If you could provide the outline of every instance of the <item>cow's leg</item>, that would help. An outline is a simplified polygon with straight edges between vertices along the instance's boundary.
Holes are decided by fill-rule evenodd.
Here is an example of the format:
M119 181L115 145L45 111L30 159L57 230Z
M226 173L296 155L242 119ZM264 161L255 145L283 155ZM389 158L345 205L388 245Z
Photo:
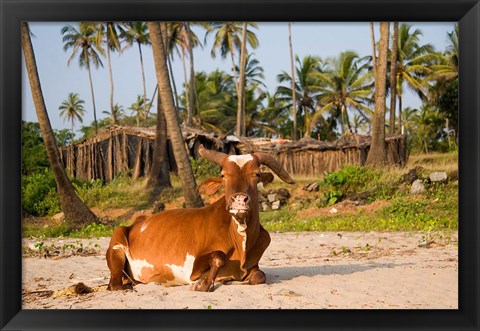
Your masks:
M219 268L225 265L226 257L225 253L221 251L214 251L203 255L196 258L194 265L194 269L191 275L195 274L202 273L208 270L207 276L203 278L194 283L192 289L196 291L211 292L214 290L214 282L216 278L219 271Z
M250 270L249 274L245 280L248 281L248 284L253 285L264 284L266 281L266 276L264 272L259 269L258 263L271 241L269 233L260 225L260 233L256 244L251 251L252 253L248 258L256 264Z
M125 290L134 288L132 284L124 284L123 281L125 269L126 260L126 254L123 248L128 246L127 237L128 233L128 229L124 227L119 227L113 232L109 247L106 254L107 264L111 274L109 284L107 288L109 290Z

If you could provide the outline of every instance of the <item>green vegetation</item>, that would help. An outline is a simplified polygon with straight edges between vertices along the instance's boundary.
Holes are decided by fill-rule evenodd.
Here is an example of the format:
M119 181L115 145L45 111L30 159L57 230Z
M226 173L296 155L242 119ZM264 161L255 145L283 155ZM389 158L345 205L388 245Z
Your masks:
M347 166L336 172L324 175L319 192L308 193L303 190L300 197L293 194L286 206L277 211L261 212L261 222L268 231L424 231L428 233L456 230L458 226L458 186L453 179L445 183L426 183L426 193L421 195L411 195L408 191L409 185L401 182L401 177L411 168L421 166L418 171L418 176L426 176L433 171L445 171L451 175L455 170L458 156L457 152L444 154L413 155L407 168L376 169L364 167ZM105 210L128 208L139 210L151 209L145 189L145 180L132 181L126 174L117 178L107 185L99 181L83 182L73 181L78 194L89 206ZM47 220L47 224L38 225L27 218L23 225L23 236L40 238L55 237L93 237L110 236L115 226L127 224L128 220L111 218L106 224L91 224L74 231L70 230L63 224L57 224ZM49 171L42 173L24 177L24 208L32 208L46 215L52 215L59 210L53 177ZM172 176L173 188L162 192L159 200L165 203L172 203L177 207L182 207L180 181L177 176ZM338 208L349 197L357 196L364 191L368 193L363 198L366 204L355 208L345 213L330 213L331 208ZM218 169L201 161L193 164L199 182L206 178L217 175ZM275 189L285 187L293 192L292 188L279 181L275 181L265 189ZM331 196L332 189L342 193L335 203L326 201L325 197ZM297 187L302 187L312 182L312 178L298 178ZM34 180L36 185L32 186Z

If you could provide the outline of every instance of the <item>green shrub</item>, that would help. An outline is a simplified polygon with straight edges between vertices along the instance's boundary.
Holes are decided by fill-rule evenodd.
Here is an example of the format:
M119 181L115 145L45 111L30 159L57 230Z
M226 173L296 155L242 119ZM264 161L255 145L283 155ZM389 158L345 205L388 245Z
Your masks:
M212 177L216 177L220 176L220 168L215 164L203 158L198 158L200 159L196 160L190 156L190 160L192 165L192 169L196 178L199 179L204 179Z
M28 175L22 177L22 208L28 213L35 216L40 216L51 215L60 212L60 202L55 180L52 172L48 168L45 171Z

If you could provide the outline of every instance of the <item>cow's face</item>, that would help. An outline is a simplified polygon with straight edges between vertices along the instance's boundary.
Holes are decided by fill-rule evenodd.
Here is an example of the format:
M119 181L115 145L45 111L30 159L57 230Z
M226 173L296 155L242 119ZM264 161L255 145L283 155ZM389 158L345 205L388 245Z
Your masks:
M280 178L288 183L294 184L294 181L281 166L276 159L267 154L258 153L243 155L229 155L205 149L201 146L199 151L202 156L213 162L218 164L222 167L220 179L211 179L201 184L199 188L209 193L216 191L219 187L223 185L225 189L226 209L238 222L243 223L252 209L256 209L258 202L258 191L257 187L259 183L267 184L273 180L273 175L269 173L261 172L260 165L265 164L275 172Z

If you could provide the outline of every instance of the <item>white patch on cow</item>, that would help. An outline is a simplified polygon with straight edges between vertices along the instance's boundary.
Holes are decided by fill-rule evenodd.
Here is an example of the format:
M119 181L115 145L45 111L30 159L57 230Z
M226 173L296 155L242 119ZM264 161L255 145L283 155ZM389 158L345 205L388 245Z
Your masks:
M135 280L144 281L142 278L142 272L143 268L149 268L153 270L153 265L149 263L144 259L140 260L141 259L131 259L127 254L127 258L131 267L132 275Z
M145 259L133 259L130 254L128 247L127 247L122 244L116 244L111 248L116 250L121 249L125 252L126 257L129 263L132 273L133 279L139 281L143 282L142 275L143 268L149 268L153 270L154 265L150 263Z
M236 163L241 169L247 162L248 162L253 160L253 156L249 154L245 155L231 155L228 157L229 161Z
M147 228L148 224L145 222L144 222L141 227L140 232L146 231L144 230Z
M243 238L242 243L242 247L245 252L246 250L246 243L247 237L246 232L247 226L248 225L239 223L233 216L232 219L237 225L237 231Z
M191 273L192 274L195 257L187 253L183 266L179 266L172 264L165 264L165 266L169 267L174 275L174 279L170 280L163 284L165 286L190 284L194 283L190 280Z

